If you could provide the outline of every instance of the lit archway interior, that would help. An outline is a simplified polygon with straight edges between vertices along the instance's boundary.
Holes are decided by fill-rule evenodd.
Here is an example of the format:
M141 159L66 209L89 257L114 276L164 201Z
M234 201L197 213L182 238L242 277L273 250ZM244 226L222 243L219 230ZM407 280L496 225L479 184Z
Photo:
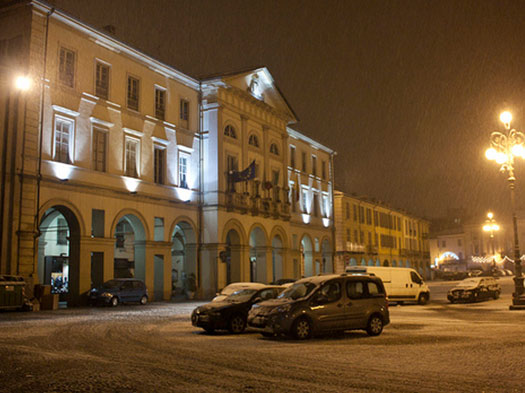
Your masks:
M322 256L323 273L333 273L334 269L333 268L333 262L332 249L330 243L328 239L324 239L321 246Z
M146 243L144 226L140 220L133 214L128 214L121 218L117 224L114 235L115 239L114 262L114 278L130 278L134 277L140 279L145 280L145 249Z
M171 266L172 296L176 295L177 291L181 291L183 287L184 279L191 274L197 275L197 248L195 232L190 224L186 222L180 222L175 227L172 236L171 261ZM157 287L157 282L162 283L161 279L157 280L157 274L155 274Z
M226 240L226 261L224 262L226 265L226 284L233 282L244 281L241 278L241 241L239 233L236 230L232 229L227 233Z
M272 281L274 282L279 279L283 278L283 245L281 237L278 235L273 238L272 243L272 266L273 274Z
M301 243L301 250L302 264L304 267L304 276L307 277L314 275L313 258L313 253L312 242L308 236L303 236Z
M80 296L79 289L80 274L79 267L80 243L80 229L78 219L70 209L61 205L55 206L47 210L42 217L39 229L41 233L38 243L38 261L37 266L38 278L38 282L42 284L51 286L51 292L55 294L59 294L59 300L74 303L78 301Z
M258 227L256 227L251 231L249 240L250 250L250 281L266 283L267 282L266 251L267 244L265 235L262 229Z

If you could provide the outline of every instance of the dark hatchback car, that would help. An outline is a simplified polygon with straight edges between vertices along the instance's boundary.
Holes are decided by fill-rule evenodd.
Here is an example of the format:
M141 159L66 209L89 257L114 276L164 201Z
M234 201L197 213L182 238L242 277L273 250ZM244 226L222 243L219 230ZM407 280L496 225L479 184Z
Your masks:
M320 275L299 280L280 295L278 299L262 302L253 306L248 317L248 325L253 328L259 329L264 336L289 335L297 339L306 339L316 334L357 329L365 329L369 335L375 336L380 334L385 326L390 322L389 318L388 303L384 287L380 278L366 275L342 275Z
M461 302L475 302L489 299L491 298L498 299L501 293L501 287L495 278L491 277L485 277L481 276L477 277L468 278L458 283L456 287L452 288L447 295L448 300L452 303Z
M107 281L100 287L92 289L89 293L89 300L91 304L110 305L114 307L121 303L139 302L140 304L145 305L148 301L148 294L147 289L143 281L137 279L127 278L118 278Z
M281 293L284 288L279 286L273 286L269 285L259 289L242 289L230 295L223 300L211 302L205 305L196 308L191 315L191 321L193 326L203 328L206 332L211 333L215 330L228 330L232 333L237 334L242 333L246 327L248 313L253 304L266 300L276 298Z

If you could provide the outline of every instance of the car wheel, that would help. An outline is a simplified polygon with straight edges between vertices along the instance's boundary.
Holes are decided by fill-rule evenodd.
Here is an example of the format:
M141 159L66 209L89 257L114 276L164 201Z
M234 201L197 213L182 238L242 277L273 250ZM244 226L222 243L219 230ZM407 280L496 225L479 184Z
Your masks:
M146 305L148 301L147 295L146 297L145 295L141 297L140 302L141 305Z
M424 293L423 293L419 295L418 302L419 305L424 305L428 303L429 298L428 294Z
M245 329L246 325L246 321L243 317L243 316L239 314L234 314L231 318L229 322L229 330L231 333L238 334L242 333Z
M376 314L371 316L367 324L367 326L366 330L369 336L376 336L380 335L382 331L384 326L382 317Z
M296 320L293 325L292 330L292 334L296 339L300 340L304 340L310 338L312 334L312 325L310 321L306 318L303 317Z
M119 303L119 301L117 297L115 295L113 298L112 296L110 303L112 307L116 307Z
M500 292L499 291L495 291L493 295L494 300L498 299L500 295Z

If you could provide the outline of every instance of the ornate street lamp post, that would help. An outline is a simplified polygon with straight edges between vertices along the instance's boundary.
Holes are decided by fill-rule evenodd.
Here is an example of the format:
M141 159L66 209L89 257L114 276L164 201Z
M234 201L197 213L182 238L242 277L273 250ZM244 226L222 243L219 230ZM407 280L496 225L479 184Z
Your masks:
M503 123L505 127L505 133L495 131L491 135L491 146L486 152L487 159L496 161L500 166L500 172L508 174L508 181L510 190L514 237L515 286L515 291L513 294L513 305L511 309L515 306L525 306L524 288L518 238L518 231L515 201L515 189L514 158L517 157L525 158L525 149L524 145L525 139L525 135L521 132L511 129L510 124L512 117L511 112L504 112L500 115L500 119Z

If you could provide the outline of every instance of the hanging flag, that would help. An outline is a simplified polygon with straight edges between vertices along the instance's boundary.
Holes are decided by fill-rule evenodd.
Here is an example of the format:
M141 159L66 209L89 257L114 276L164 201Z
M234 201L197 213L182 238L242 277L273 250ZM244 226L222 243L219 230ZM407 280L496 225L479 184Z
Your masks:
M236 182L247 181L252 179L255 178L255 168L256 170L255 159L247 168L242 171L232 171L231 178L234 183Z

